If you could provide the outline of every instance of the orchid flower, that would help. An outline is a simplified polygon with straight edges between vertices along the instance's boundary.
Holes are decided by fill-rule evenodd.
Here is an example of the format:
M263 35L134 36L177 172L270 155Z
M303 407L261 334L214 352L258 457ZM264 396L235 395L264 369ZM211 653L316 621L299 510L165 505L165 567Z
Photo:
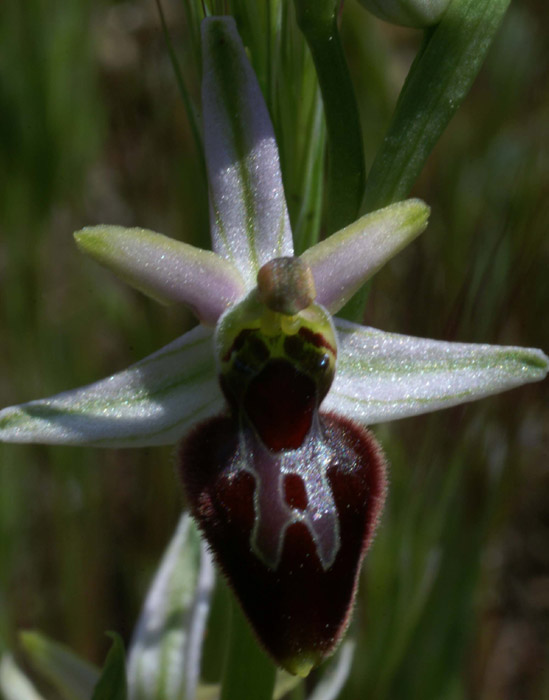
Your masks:
M212 253L150 231L101 225L75 233L78 247L135 287L164 303L180 302L190 307L201 322L196 328L128 369L91 385L0 411L0 441L131 447L178 443L178 466L190 508L262 644L278 664L295 674L304 675L334 650L348 623L362 560L373 536L386 491L385 464L381 449L365 425L441 409L545 378L549 358L536 349L444 342L388 333L332 317L385 262L426 229L429 208L414 198L369 214L295 258L273 129L261 93L232 18L209 18L203 22L203 111L206 158L210 192Z

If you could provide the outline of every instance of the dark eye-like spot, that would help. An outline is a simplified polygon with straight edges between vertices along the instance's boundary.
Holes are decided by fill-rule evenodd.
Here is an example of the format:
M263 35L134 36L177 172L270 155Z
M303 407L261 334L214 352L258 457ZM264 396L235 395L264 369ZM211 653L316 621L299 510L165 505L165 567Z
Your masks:
M248 338L248 349L250 354L256 361L260 362L264 362L268 359L270 355L269 350L265 342L261 338L259 338L257 332Z
M308 500L305 487L302 478L296 474L290 474L284 475L284 486L285 500L290 507L303 511L307 510Z
M233 354L240 354L243 352L251 358L260 362L266 361L269 356L269 351L267 346L259 336L259 332L254 329L244 329L238 335L231 346L222 358L223 363L229 361Z
M300 359L303 353L303 349L304 343L302 339L297 335L288 335L284 340L284 350L288 356L293 359Z

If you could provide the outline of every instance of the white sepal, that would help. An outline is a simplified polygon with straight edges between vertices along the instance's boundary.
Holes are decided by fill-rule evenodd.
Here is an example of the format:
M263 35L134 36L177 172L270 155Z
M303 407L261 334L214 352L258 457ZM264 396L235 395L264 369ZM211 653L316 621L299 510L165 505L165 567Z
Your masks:
M432 411L474 400L531 382L539 381L547 375L549 359L541 350L519 347L447 342L399 335L361 326L339 319L334 319L338 335L338 360L335 380L322 406L323 410L330 410L368 424L397 419Z
M210 189L211 234L214 251L235 265L243 277L248 289L255 287L257 271L272 258L293 255L293 244L280 169L278 151L272 125L260 88L233 20L229 17L212 17L204 20L202 26L203 81L202 86L202 100L206 159Z
M225 403L217 382L212 344L212 330L199 326L165 347L119 373L84 387L64 392L55 396L4 409L0 413L0 442L31 442L57 444L90 445L100 447L133 447L176 443L195 423L223 411Z

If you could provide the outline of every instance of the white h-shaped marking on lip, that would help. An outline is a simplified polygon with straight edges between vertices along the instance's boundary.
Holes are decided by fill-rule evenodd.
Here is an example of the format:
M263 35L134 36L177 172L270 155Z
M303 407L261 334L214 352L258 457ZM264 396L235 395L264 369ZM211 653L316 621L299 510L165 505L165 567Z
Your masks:
M276 569L280 562L287 527L297 522L303 522L311 534L322 568L327 571L334 562L340 546L338 513L326 472L333 458L333 450L321 439L319 427L315 425L302 446L296 450L273 453L266 448L250 429L242 431L240 441L240 457L236 462L238 470L242 469L253 475L255 482L254 503L255 519L251 537L251 547L256 554L269 568ZM302 479L307 497L307 507L303 510L290 507L285 500L284 477L289 474L294 474Z

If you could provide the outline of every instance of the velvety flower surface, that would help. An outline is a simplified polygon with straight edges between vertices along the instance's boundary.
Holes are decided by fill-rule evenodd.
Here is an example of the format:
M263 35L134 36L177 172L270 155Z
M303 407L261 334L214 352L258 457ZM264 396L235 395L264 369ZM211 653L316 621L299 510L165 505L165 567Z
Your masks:
M272 124L232 19L211 17L203 23L203 119L209 185L213 252L198 249L150 231L107 226L84 229L76 234L78 247L143 292L163 302L188 304L202 324L128 369L89 386L0 411L0 440L120 447L179 443L178 464L190 508L263 645L281 666L303 676L333 650L347 626L363 556L372 539L385 494L384 460L379 445L363 425L437 410L544 378L549 359L538 349L441 342L383 332L331 317L384 263L426 228L429 209L419 200L404 201L367 215L295 258Z

